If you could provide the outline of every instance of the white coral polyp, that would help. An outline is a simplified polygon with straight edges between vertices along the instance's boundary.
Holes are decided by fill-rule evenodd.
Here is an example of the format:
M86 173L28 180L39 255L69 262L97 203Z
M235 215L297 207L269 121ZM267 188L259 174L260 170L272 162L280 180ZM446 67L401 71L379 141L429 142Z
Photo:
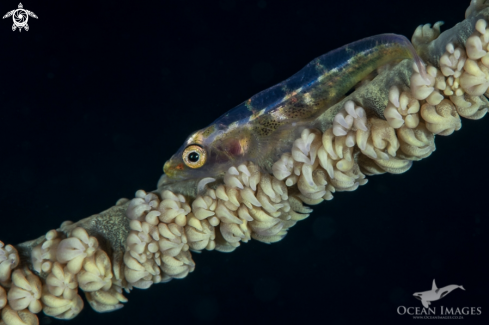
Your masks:
M57 261L63 264L67 263L67 268L71 273L76 274L81 270L85 258L93 256L98 248L98 242L96 238L88 235L85 229L78 227L72 231L71 237L62 240L58 246L56 256Z
M161 268L164 273L174 278L180 279L186 277L190 271L191 273L195 268L195 262L192 260L190 252L186 251L182 251L181 253L174 257L166 255L162 256L162 263Z
M433 105L439 104L444 97L438 91L445 89L446 85L445 78L441 72L436 68L432 66L428 66L426 70L426 75L423 77L420 72L417 65L414 62L413 67L414 72L411 76L410 81L411 92L414 97L419 100L425 100L429 103Z
M86 260L83 266L83 270L77 275L77 279L80 287L82 290L90 292L100 290L109 290L112 284L112 280L113 274L111 268L111 263L109 258L106 253L102 250L98 250L95 255L92 256Z
M369 144L372 148L371 151L376 154L373 144L365 142L369 139L370 131L366 125L366 115L363 108L354 106L353 102L347 102L344 111L339 113L340 118L336 118L337 126L336 130L339 135L335 135L332 127L322 134L317 130L304 130L299 139L294 144L298 153L290 156L291 162L287 162L289 158L285 153L273 168L278 173L285 170L284 165L293 166L293 175L288 177L284 185L291 186L296 184L300 192L300 199L309 204L317 204L324 200L332 200L332 193L336 190L353 190L355 186L365 183L367 181L355 181L364 175L351 169L355 166L353 154L353 147L357 142L359 147L366 148ZM278 201L283 207L277 205L270 207L266 200L258 199L263 207L271 216L276 217L287 214L291 207ZM354 135L354 140L349 140L348 134ZM308 137L310 144L309 151L306 146ZM294 182L288 182L294 176ZM257 197L264 198L258 192ZM275 183L280 181L274 177ZM271 195L270 200L275 202ZM349 118L345 118L347 112ZM286 172L282 177L288 174Z
M131 230L126 241L127 249L132 257L137 263L137 268L143 267L147 274L143 276L146 282L134 283L142 280L140 278L134 282L130 282L135 286L140 288L149 286L151 284L161 282L160 269L159 271L158 264L160 266L158 241L160 240L157 224L158 219L155 214L155 222L151 224L147 222L141 222L137 220L132 220L130 223ZM151 214L158 211L152 211L146 215L146 220L152 219ZM133 272L135 270L127 272ZM139 272L138 274L143 274Z
M466 49L467 55L470 59L477 60L482 58L487 55L489 38L489 32L486 28L488 23L483 19L479 19L476 23L475 29L473 34L468 38L465 45Z
M3 242L0 241L0 282L4 282L10 279L10 276L13 269L17 267L19 262L19 258L17 250L11 245L5 246Z
M236 188L242 190L245 188L249 188L254 191L256 191L256 187L260 180L261 173L257 167L253 164L242 164L237 167L230 167L227 171L224 177L224 181L225 185L229 188Z
M332 129L328 129L323 133L322 140L322 147L319 151L321 165L325 170L330 178L334 179L335 168L345 172L351 169L353 165L353 148L346 145L347 137L338 137L334 135ZM364 143L370 134L370 130L365 131L360 129L356 131L356 142L359 148L364 148ZM362 138L366 136L365 140Z
M274 163L272 167L273 174L277 179L282 180L286 178L291 175L293 174L294 161L291 157L290 153L286 153L282 154L281 158Z
M430 42L437 38L440 34L440 27L444 23L440 21L436 23L431 28L431 24L419 25L415 31L412 37L412 43L416 46L423 44L429 43Z
M224 178L225 184L219 186L214 190L208 190L209 202L205 205L214 204L211 199L216 201L215 215L220 219L219 230L222 239L217 238L216 249L220 251L230 252L239 246L240 242L246 242L253 238L269 243L280 240L286 233L286 229L295 224L296 217L303 218L291 209L287 188L283 181L259 171L256 165L249 162L238 166L229 168ZM302 141L297 143L302 153L306 152L310 161L310 152L316 152L310 148L320 143L320 133L315 130L306 130L302 135ZM305 163L295 161L297 170L293 171L295 176L300 175ZM189 227L187 231L198 239L207 236ZM262 215L272 222L263 222L252 218L253 213L257 215ZM199 202L198 206L204 206L203 202ZM209 219L209 225L214 225ZM235 185L239 183L243 188ZM202 227L198 224L195 228ZM309 145L309 151L305 148Z
M185 229L189 245L192 250L199 251L205 249L209 250L213 250L216 246L215 239L215 228L210 224L208 220L200 220L195 217L191 216Z
M346 136L346 142L345 142L348 147L353 147L355 144L355 131L360 130L367 131L366 122L367 120L365 111L362 107L355 105L353 101L347 101L344 106L342 110L336 114L334 119L333 126L333 134L339 137Z
M487 101L484 96L471 96L466 94L463 96L451 96L450 99L455 105L459 115L469 119L479 119L485 116L488 110L488 106Z
M122 308L124 306L119 302L127 302L128 300L122 294L122 293L112 287L110 290L106 291L100 290L92 292L86 293L86 297L92 308L96 311L100 313L111 312Z
M398 87L394 86L389 90L389 101L387 106L384 111L384 115L390 126L397 129L398 128L405 124L408 128L416 128L419 123L419 114L418 114L420 107L419 101L415 99L410 92L400 92Z
M36 315L35 315L26 309L22 310L14 310L8 305L2 310L0 324L2 325L6 324L7 325L39 325L39 321Z
M75 275L71 273L68 269L57 262L55 262L52 268L51 272L46 279L46 284L49 291L52 295L59 297L61 296L65 299L72 300L76 296L78 284Z
M438 105L434 106L427 103L423 104L421 108L421 114L422 118L426 121L426 128L430 131L435 134L444 135L449 135L461 128L461 123L459 115L458 116L454 103L446 99Z
M449 43L446 47L446 52L442 56L439 63L441 72L446 76L452 76L455 78L459 78L463 71L463 67L467 58L463 49L458 47L456 49L453 44Z
M215 214L215 210L217 206L217 201L207 194L203 196L197 196L195 200L192 203L192 210L194 217L200 220L204 220L208 218L212 218ZM217 219L216 217L212 219Z
M127 239L127 244L128 248L138 254L146 253L146 249L150 253L154 253L158 250L153 248L157 243L160 238L159 237L158 228L154 225L150 224L147 222L141 222L137 220L130 221L130 227L132 230L129 235Z
M477 96L481 96L486 92L489 87L489 68L480 61L475 61L471 59L467 59L465 63L464 68L464 72L460 78L460 83L463 89L470 95Z
M288 186L292 186L297 183L298 177L300 175L301 163L294 160L291 153L287 152L282 154L281 158L277 161L276 161L272 167L272 172L273 170L274 177L280 181L285 180L285 184Z
M260 236L266 237L273 236L279 233L282 229L284 225L281 219L273 217L268 214L264 211L260 209L253 209L249 211L251 216L252 216L253 220L250 224L251 229L253 230L253 234Z
M28 308L31 313L39 313L42 309L42 305L40 301L42 290L42 285L40 280L38 277L28 270L23 270L17 269L12 274L12 286L8 293L8 302L11 308L16 311Z
M31 255L31 259L34 270L39 273L43 272L48 273L50 272L53 264L56 260L56 256L57 248L61 240L60 235L57 231L53 229L47 232L45 236L45 241L39 245L33 248Z
M224 239L230 244L234 246L238 246L240 241L247 242L250 238L246 238L245 234L246 233L241 230L239 225L234 223L221 223L220 226L220 231Z
M162 194L162 200L159 205L158 210L162 213L159 217L160 221L164 223L168 223L173 222L181 226L186 226L186 216L191 210L190 206L186 202L186 200L184 196L180 194L176 195L170 191L166 190Z
M187 251L189 248L186 235L182 226L180 226L174 223L166 224L161 222L158 226L160 236L159 245L160 252L164 255L171 256L177 256L182 251Z
M151 252L147 249L141 254L136 253L135 250L128 250L123 258L126 266L124 272L125 272L126 280L132 285L139 288L147 288L154 283L161 282L162 278L160 269L157 267L161 265L160 254L157 243L154 242L149 245Z
M124 255L124 261L125 265L124 272L125 278L127 282L137 287L149 287L153 283L151 280L152 276L140 262L135 258L131 255L130 251L126 251Z
M320 136L317 132L313 132L309 129L304 129L301 134L301 137L295 140L292 147L292 157L295 161L306 164L311 165L314 163L316 156L317 151L320 145Z
M447 77L445 84L441 87L438 86L437 88L443 91L446 96L462 96L464 92L460 84L460 77L464 70L464 64L467 59L465 50L461 48L455 48L453 44L449 43L446 47L446 51L441 57L439 62L441 71L444 76Z
M467 59L464 65L464 71L460 78L460 85L462 89L470 95L475 96L480 96L487 92L489 85L489 30L487 30L487 22L482 19L477 21L474 32L466 41L466 52L469 59ZM461 97L462 93L456 95Z
M136 192L135 198L131 200L127 209L126 212L127 217L132 220L142 220L143 218L148 212L157 208L160 202L160 201L157 195L153 193L147 193L141 189Z
M286 231L280 229L290 227L295 221L287 222L283 220L290 220L295 216L288 201L289 198L286 185L278 179L260 171L253 163L249 162L229 169L224 177L224 184L220 185L214 190L208 190L208 201L204 205L203 198L198 198L199 203L194 204L200 209L210 205L217 205L214 211L219 220L219 232L222 237L217 244L210 240L210 244L218 250L228 252L234 250L240 243L249 241L252 237L265 242L273 242L279 240L285 235ZM273 219L272 223L259 223L252 227L254 220L250 211L262 213ZM203 238L207 241L207 235L214 235L209 231L205 234L196 230L203 225L196 225L195 229L187 227L188 234L193 236L197 239ZM303 134L303 141L301 145L307 145L307 138L318 131L307 130ZM306 164L297 161L298 170L293 172L300 175L302 166ZM209 220L209 226L217 226L212 221L213 216ZM253 229L258 230L253 234Z
M63 297L59 297L48 293L43 293L42 299L43 305L44 303L43 312L47 315L59 319L67 320L71 319L75 317L80 313L84 306L82 298L77 294L71 299L67 299Z
M134 201L134 212L137 205L144 206L139 214L135 214L136 218L132 218L130 225L131 230L126 241L127 250L124 256L124 275L129 284L128 287L148 288L154 283L170 280L175 275L182 273L183 269L173 274L162 274L161 270L165 269L165 263L173 261L174 257L189 249L184 227L187 223L187 216L191 210L184 196L165 190L161 195L161 202L155 194L148 195L143 191L138 191L140 197L145 197L144 203L140 201ZM205 196L195 203L201 208L199 216L205 219L212 216L208 209L216 209L212 205L212 198ZM90 299L91 305L101 310L114 308L120 304L113 305L102 303L99 293L93 293ZM187 274L189 269L185 267Z
M159 210L160 204L153 204L150 210L145 210L145 217L139 217L140 220L130 220L130 226L131 230L126 240L127 250L129 253L128 257L125 257L125 261L129 261L133 264L126 264L125 272L131 278L128 281L131 285L140 288L148 288L151 284L161 282L162 278L160 270L158 267L161 263L158 243L161 238L158 228L162 214ZM89 303L99 309L110 308L116 308L115 305L108 304L113 307L108 307L100 301L97 300L102 293L92 294L94 300ZM166 193L164 199L174 199L179 200L178 196ZM155 199L151 202L160 202ZM137 192L145 193L143 190ZM118 304L117 306L123 306Z
M324 196L327 192L325 186L327 183L325 180L317 182L318 178L313 178L313 172L318 168L321 158L317 159L323 152L322 140L321 133L317 130L313 130L305 129L302 133L300 138L294 142L292 149L292 157L294 160L294 173L298 176L297 183L300 192L310 198L314 199L318 199ZM364 127L362 119L362 111L355 111L352 106L349 110L352 115L348 115L349 131L345 133L341 131L341 134L347 134L347 137L341 136L342 141L348 141L348 134L356 129L354 119L358 118L360 127ZM287 180L285 185L290 186L295 184ZM341 119L344 123L343 114L339 113L342 117ZM273 213L273 210L267 209L267 211ZM343 131L339 125L339 130Z

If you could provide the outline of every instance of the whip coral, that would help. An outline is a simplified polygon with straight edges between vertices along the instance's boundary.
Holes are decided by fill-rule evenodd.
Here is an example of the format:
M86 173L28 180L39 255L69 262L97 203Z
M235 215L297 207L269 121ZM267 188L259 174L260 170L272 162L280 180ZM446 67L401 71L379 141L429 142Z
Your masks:
M42 310L46 315L60 319L72 319L83 310L83 295L96 312L111 312L123 307L131 290L153 288L159 283L186 278L199 267L201 257L196 254L205 251L233 252L244 243L258 241L270 244L283 240L295 225L308 218L315 206L344 192L344 198L368 187L369 176L387 173L402 174L433 153L440 137L458 133L465 119L478 120L487 113L489 103L484 96L489 88L488 77L486 28L489 10L481 1L473 1L469 7L467 20L447 31L439 30L440 24L417 28L412 39L413 47L401 37L389 34L363 40L351 46L359 51L372 48L369 59L376 63L368 66L353 53L342 71L353 76L342 90L341 75L336 75L338 69L330 69L327 55L319 58L278 87L256 95L228 114L206 128L192 134L178 152L166 164L155 191L138 190L132 198L118 200L113 207L78 222L67 221L38 238L15 246L0 244L0 305L3 324L37 324L36 314ZM393 214L405 209L414 214L422 205L420 196L405 194L403 207L392 209ZM368 206L362 206L366 218L389 204L389 194L378 197L376 211L371 213ZM315 230L317 238L326 238L334 228L330 224L321 231ZM301 73L311 79L305 85L295 83ZM301 252L294 246L290 254L300 258ZM332 80L337 81L331 88L322 88ZM348 214L351 206L343 205L343 214ZM287 273L292 279L305 273ZM341 48L332 55L349 52ZM236 286L228 291L240 292Z

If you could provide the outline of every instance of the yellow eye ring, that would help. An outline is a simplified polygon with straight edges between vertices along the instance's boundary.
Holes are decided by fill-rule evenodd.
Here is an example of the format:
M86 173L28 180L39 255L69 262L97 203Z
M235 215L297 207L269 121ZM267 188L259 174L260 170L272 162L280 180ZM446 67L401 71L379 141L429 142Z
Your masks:
M191 145L186 148L185 149L183 153L182 158L185 164L189 167L195 169L195 168L199 168L205 164L207 158L207 154L205 150L205 149L198 145Z

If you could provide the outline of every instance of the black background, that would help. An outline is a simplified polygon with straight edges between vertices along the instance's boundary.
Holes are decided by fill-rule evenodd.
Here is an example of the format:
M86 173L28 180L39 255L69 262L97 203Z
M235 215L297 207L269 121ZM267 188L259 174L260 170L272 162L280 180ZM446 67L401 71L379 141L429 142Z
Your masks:
M333 1L224 0L220 1L106 1L91 2L25 1L23 7L36 13L40 19L29 18L30 31L11 32L12 19L0 20L0 240L13 244L36 238L67 220L77 220L109 208L119 197L132 197L137 189L154 190L164 162L175 152L189 133L201 128L252 95L289 77L317 56L348 43L372 35L390 32L411 36L417 25L445 20L447 29L463 19L469 1ZM282 241L271 246L252 241L230 254L211 252L193 255L197 268L188 278L154 286L148 290L133 290L125 307L115 313L97 314L86 304L84 311L68 324L215 324L219 323L276 324L383 324L420 322L396 313L398 306L422 307L412 296L413 292L429 290L434 277L439 287L451 284L462 284L467 291L456 290L432 307L482 307L482 316L467 316L456 323L479 324L488 322L488 189L487 157L489 130L487 118L477 121L463 120L463 129L448 137L436 137L437 151L402 175L384 175L369 178L369 183L354 192L337 193L334 200L316 207L313 216L297 224ZM1 1L1 15L18 7L16 1ZM39 315L42 324L65 323Z

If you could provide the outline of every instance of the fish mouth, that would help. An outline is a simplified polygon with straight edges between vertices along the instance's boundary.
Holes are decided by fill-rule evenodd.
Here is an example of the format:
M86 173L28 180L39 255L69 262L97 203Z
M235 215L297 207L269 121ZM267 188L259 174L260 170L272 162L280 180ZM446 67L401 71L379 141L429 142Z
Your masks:
M172 160L174 159L169 159L171 160L166 161L163 168L164 173L169 177L178 179L182 179L186 177L182 177L184 173L185 167L183 163L181 162L176 162Z

